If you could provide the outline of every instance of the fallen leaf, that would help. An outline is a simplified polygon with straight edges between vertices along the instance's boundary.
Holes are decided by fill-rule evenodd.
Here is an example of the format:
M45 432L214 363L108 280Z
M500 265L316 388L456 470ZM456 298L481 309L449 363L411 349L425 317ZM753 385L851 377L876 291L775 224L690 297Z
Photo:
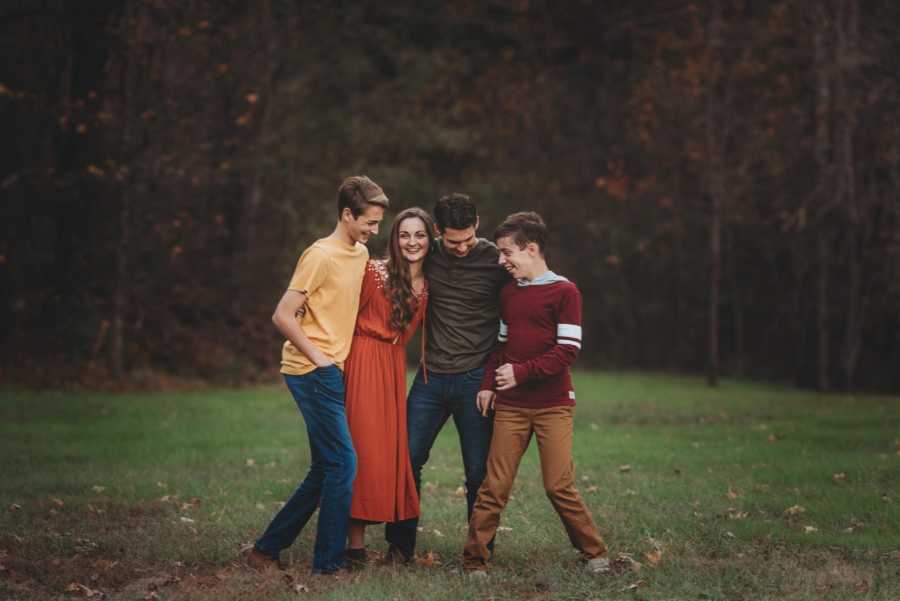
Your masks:
M91 489L98 494L103 492L107 489L106 488L105 486L95 485Z
M839 473L834 473L832 476L833 481L836 483L840 483L845 481L847 476L846 477L846 473L841 472Z
M256 465L255 459L251 458L247 458L245 462L245 465L249 467L252 467Z
M662 558L662 554L661 550L657 549L652 551L645 553L645 557L651 566L655 566L659 564Z
M167 486L167 484L165 482L159 481L155 484L159 487L162 488L166 488Z
M590 485L586 490L586 492L591 492L589 493L598 492L599 490L599 486L597 485Z
M767 438L767 442L772 443L774 443L778 441L778 437L776 435L772 434L770 434Z
M437 529L433 529L432 531L435 536L440 537L444 537L444 535L441 531Z
M309 588L304 584L302 583L298 583L293 586L293 588L294 592L298 594L306 593L309 592Z
M630 472L632 468L630 464L622 464L624 465L620 465L618 469L621 473L625 473Z
M748 512L738 510L734 508L729 507L726 511L726 517L730 520L743 520L748 516Z
M818 531L818 528L815 527L810 525L806 525L808 526L804 526L804 532L807 533L813 533Z
M455 491L455 496L461 497L465 497L466 495L466 491L465 487L461 486L459 486Z
M611 560L610 565L612 569L618 572L623 572L628 571L635 572L639 572L643 565L632 558L629 554L623 553L619 553Z
M806 512L806 510L803 506L795 505L788 508L783 513L790 516L794 516L802 514Z
M430 568L435 567L441 565L441 563L436 555L431 550L422 557L417 559L417 564L425 567Z
M498 532L509 532L513 531L513 527L502 526L498 526L497 529Z
M180 516L180 521L184 523L195 523L195 520L191 518L182 516L181 518Z
M64 507L64 503L61 499L57 498L51 498L51 503L55 505L56 507L60 508Z
M13 503L8 506L7 510L10 512L14 512L19 510L22 508L20 504L14 503Z
M740 491L732 488L729 488L725 495L728 498L733 500L738 498L743 495Z
M633 591L639 588L646 586L646 582L643 580L639 580L623 588L622 591Z

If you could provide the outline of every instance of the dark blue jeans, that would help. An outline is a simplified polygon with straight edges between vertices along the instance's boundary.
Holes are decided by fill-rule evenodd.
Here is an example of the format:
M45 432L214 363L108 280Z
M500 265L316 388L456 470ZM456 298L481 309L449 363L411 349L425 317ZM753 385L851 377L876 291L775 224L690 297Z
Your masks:
M311 462L308 474L256 543L257 550L277 560L281 550L291 545L319 505L320 509L313 558L313 571L329 573L342 567L347 536L352 490L356 469L356 456L352 443L345 413L343 375L340 369L333 365L299 376L285 374L285 380L304 418L310 446Z
M475 400L484 370L478 368L470 371L452 374L441 374L429 372L426 384L421 369L417 373L408 396L407 407L407 422L410 457L417 490L421 491L421 471L427 461L435 440L446 421L452 416L458 433L464 466L468 518L471 514L478 490L486 474L486 463L492 435L492 418L483 416L478 412ZM415 549L418 518L387 524L385 535L386 540L407 558L412 557Z

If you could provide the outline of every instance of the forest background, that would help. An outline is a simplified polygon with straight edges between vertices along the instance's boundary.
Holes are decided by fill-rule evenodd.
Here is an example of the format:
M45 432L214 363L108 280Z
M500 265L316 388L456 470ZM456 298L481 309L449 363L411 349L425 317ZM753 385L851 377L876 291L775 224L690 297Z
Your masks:
M482 235L488 236L507 212L529 209L543 213L552 231L551 267L577 282L584 295L585 348L580 365L610 368L705 372L713 384L722 374L767 379L822 389L900 391L900 48L900 4L886 0L546 1L436 1L24 0L3 3L0 16L0 379L20 386L162 386L169 382L204 380L227 385L265 380L277 369L281 341L269 318L302 249L334 227L336 186L345 175L365 172L384 186L396 210L416 204L430 210L439 195L456 190L471 195L482 212ZM384 249L384 231L370 250Z

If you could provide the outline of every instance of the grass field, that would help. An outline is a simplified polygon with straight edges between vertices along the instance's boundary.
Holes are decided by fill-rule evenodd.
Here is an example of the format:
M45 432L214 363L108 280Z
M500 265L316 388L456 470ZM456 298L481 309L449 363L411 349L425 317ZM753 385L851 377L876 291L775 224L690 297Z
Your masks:
M534 443L526 455L498 536L496 555L489 580L474 582L459 572L465 532L461 460L452 422L442 432L423 475L423 517L417 566L396 568L373 564L366 570L331 578L310 574L312 522L284 557L289 563L287 577L266 577L247 570L238 560L241 548L252 541L305 473L308 452L301 419L285 388L126 395L0 392L0 599L106 598L111 599L569 599L748 600L777 599L900 599L900 398L824 395L752 383L727 381L716 391L689 377L578 372L575 451L579 485L621 570L612 576L591 576L583 570L542 490ZM372 527L368 544L373 556L384 552L381 527Z

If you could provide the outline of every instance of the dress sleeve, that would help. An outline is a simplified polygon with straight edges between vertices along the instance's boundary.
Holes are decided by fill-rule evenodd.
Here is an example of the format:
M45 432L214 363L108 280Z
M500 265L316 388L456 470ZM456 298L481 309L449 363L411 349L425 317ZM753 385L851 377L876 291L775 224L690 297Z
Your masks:
M360 291L360 297L358 310L361 311L365 305L369 302L377 288L377 282L375 272L375 267L372 260L367 261L367 262Z
M414 315L403 334L403 339L404 345L412 338L426 314L428 302L428 295L427 292L418 298L418 305Z

